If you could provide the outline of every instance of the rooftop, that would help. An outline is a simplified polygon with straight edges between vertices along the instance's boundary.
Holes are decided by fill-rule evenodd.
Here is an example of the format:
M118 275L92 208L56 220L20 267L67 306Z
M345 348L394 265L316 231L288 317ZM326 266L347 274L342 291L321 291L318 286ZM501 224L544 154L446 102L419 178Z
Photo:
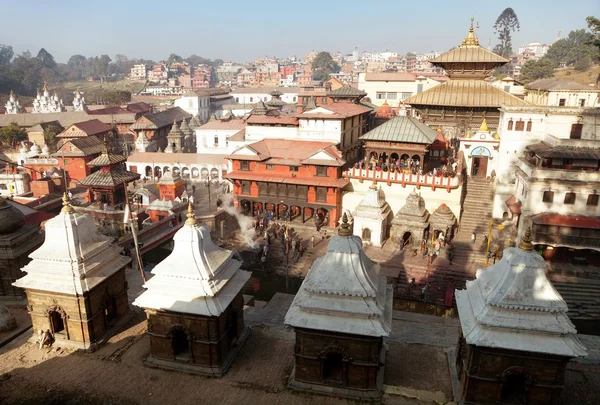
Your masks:
M363 91L346 84L341 87L335 90L327 92L327 95L334 98L339 97L363 97L367 95L367 93Z
M53 157L72 156L89 156L94 154L101 153L104 149L105 145L99 138L92 136L93 137L88 137L71 139L61 146L60 150L52 155ZM76 149L71 148L70 145L71 145Z
M110 166L115 164L124 162L128 159L122 155L112 154L107 152L103 152L102 154L94 159L87 163L87 166L94 167Z
M242 119L234 119L226 120L214 119L209 121L196 129L201 130L240 130L245 128L246 121Z
M103 134L111 130L111 126L97 119L92 119L86 121L75 123L71 125L67 128L57 135L57 138L71 138L84 137L96 135Z
M106 170L108 171L99 170L89 175L79 182L80 185L90 187L107 187L112 188L122 184L131 182L140 178L140 174L120 169Z
M419 72L383 72L379 73L365 73L365 81L374 81L397 82L412 82L416 81L417 77L421 76L426 78L430 78L434 80L441 81L447 81L448 77L443 75L437 74L427 74Z
M265 86L259 87L249 87L233 89L229 92L232 94L258 94L256 93L263 94L269 94L275 91L279 91L283 94L296 94L300 91L298 87L287 87Z
M341 158L341 154L333 142L310 141L275 139L265 139L242 147L225 158L231 159L259 161L268 163L272 160L277 160L278 164L298 165L303 164L311 164L314 160L318 160L319 164L331 166L341 166L346 162Z
M130 126L130 129L157 129L172 125L174 121L180 122L181 120L190 118L192 116L179 107L172 107L162 111L147 115L139 118L134 124Z
M532 90L553 91L568 91L575 90L595 92L600 92L600 89L596 88L570 80L566 80L551 78L543 79L537 80L526 85L526 89Z
M363 135L359 139L363 140L411 143L424 144L429 145L433 143L438 136L438 132L421 122L415 118L406 116L398 116L389 120Z
M600 217L594 217L579 215L569 215L554 213L541 213L531 217L531 219L534 224L558 226L560 227L584 228L591 229L600 229Z

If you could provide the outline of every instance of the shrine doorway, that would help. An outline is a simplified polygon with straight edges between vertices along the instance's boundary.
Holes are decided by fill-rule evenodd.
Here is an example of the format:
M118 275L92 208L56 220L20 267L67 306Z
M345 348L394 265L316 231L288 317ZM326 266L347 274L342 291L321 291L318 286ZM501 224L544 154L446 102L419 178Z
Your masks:
M371 240L371 230L368 228L363 228L361 237L363 241L368 242L372 241Z
M502 393L501 404L525 404L526 395L527 389L527 383L525 375L513 374L511 375L507 375L505 382L502 389Z
M117 319L117 305L116 298L113 294L105 298L104 307L104 313L106 328L110 325L114 324Z
M403 249L407 246L411 245L413 242L413 238L411 232L405 232L403 235L402 240L402 244L401 248Z
M54 310L49 313L49 321L52 333L55 334L60 334L65 332L65 325L63 316L58 310Z
M157 166L154 169L154 176L158 178L160 178L162 174L161 172L161 168Z
M341 354L335 352L331 352L326 355L323 364L323 378L326 382L333 383L341 384L343 381L343 358Z
M477 177L485 178L487 175L488 157L473 157L472 171L471 174L472 176Z
M189 343L188 336L185 330L182 325L176 325L171 328L169 333L173 355L175 359L179 359L183 360L189 358Z

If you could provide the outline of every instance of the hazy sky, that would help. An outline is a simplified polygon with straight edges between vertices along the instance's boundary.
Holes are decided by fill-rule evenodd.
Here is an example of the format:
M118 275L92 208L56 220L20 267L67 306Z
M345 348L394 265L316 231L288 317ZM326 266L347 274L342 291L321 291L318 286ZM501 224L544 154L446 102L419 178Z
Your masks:
M301 56L312 49L348 53L356 46L360 50L409 52L445 51L460 44L468 29L469 20L472 14L481 27L476 32L485 47L491 37L493 47L497 41L492 26L504 8L512 6L520 20L521 30L513 35L513 49L534 40L544 43L553 43L559 29L565 37L573 29L586 28L585 17L591 15L600 16L600 0L524 0L509 2L485 0L422 1L382 0L306 0L302 1L228 0L213 1L197 0L164 1L112 0L93 1L77 0L1 0L0 43L13 46L17 54L27 49L34 54L43 46L60 62L65 62L73 53L87 56L123 54L131 58L166 59L171 51L185 57L192 54L214 59L249 61L261 56Z

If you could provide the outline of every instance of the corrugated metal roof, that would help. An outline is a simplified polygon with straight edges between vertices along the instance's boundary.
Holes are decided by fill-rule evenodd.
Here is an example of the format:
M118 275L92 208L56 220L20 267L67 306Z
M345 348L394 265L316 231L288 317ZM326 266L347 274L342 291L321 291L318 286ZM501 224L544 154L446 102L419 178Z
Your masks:
M438 135L438 132L414 118L406 116L397 116L363 135L358 139L365 140L369 140L395 142L411 143L424 144L429 145L433 143Z
M78 183L84 186L95 187L113 187L136 180L140 178L140 174L118 169L112 169L114 170L107 171L99 170L91 174Z
M434 64L461 62L465 63L478 62L487 62L504 64L509 62L509 60L498 55L480 46L459 46L435 58L429 60L430 63Z
M368 94L367 93L351 86L347 84L335 90L331 91L327 93L328 96L337 97L358 97L365 96Z
M600 218L596 217L590 217L579 215L566 215L554 213L544 213L531 216L531 219L534 224L547 225L553 225L561 227L581 228L600 229Z
M503 105L516 106L529 106L530 104L482 80L450 80L450 81L429 89L423 92L413 96L403 101L404 104L430 106L472 107L499 107Z
M51 155L54 157L59 157L66 156L64 157L75 156L87 156L92 155L97 153L101 153L104 147L104 143L98 138L94 136L90 137L80 138L67 141L61 148L62 149L57 152ZM79 150L73 151L68 147L65 147L68 143L76 147Z
M558 91L563 90L579 90L595 92L600 92L600 89L596 88L570 80L564 80L558 79L551 78L547 79L540 79L528 84L525 86L527 89L534 90Z
M173 107L163 111L151 114L139 118L134 124L130 126L130 129L158 129L173 124L174 121L180 122L184 119L190 118L192 116L179 107Z

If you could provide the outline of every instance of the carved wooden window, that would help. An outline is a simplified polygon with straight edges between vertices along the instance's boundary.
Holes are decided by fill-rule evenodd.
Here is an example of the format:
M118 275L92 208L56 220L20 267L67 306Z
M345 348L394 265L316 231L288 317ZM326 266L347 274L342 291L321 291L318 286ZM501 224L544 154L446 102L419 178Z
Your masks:
M526 127L526 131L529 132L531 132L532 128L532 123L531 118L527 123Z
M598 206L599 202L599 195L597 194L589 194L587 200L587 206Z
M292 198L296 198L297 186L295 185L288 185L287 188L287 197Z
M326 177L327 175L327 166L316 166L316 175L322 177Z
M326 202L327 194L327 188L323 187L317 187L316 194L316 201L321 202Z
M276 196L277 194L277 185L275 184L269 184L268 187L268 195L272 196Z
M240 161L240 169L245 171L249 171L250 169L250 162L248 161Z
M583 124L579 124L575 123L577 124L572 124L571 129L570 135L570 139L581 139Z
M278 195L282 197L286 195L286 185L284 184L279 184L278 189Z
M515 131L523 131L525 126L525 122L520 119L520 120L516 122L515 127Z
M552 203L553 201L554 196L554 192L550 191L544 191L543 196L543 202L546 203Z
M575 203L576 198L576 194L571 192L565 194L564 204L571 205Z
M307 186L298 186L297 189L297 198L307 200L308 188Z
M250 194L251 184L251 182L249 181L242 181L242 194Z
M259 186L259 194L260 196L264 196L267 195L267 184L265 183L259 183L258 188Z
M511 118L508 122L508 125L507 130L513 130L514 121Z

